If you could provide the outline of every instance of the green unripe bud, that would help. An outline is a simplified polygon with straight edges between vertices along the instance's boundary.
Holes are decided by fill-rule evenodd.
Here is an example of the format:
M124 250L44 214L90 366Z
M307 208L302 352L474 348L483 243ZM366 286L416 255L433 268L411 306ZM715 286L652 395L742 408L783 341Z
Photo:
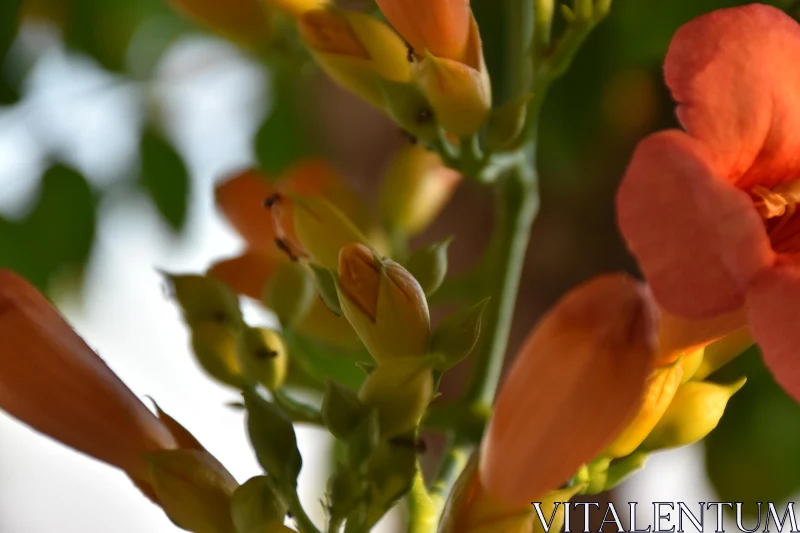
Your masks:
M288 509L270 480L265 476L255 476L242 485L234 492L231 502L231 514L237 533L259 533L267 530L276 523L282 524Z
M381 364L368 376L359 392L359 397L364 404L378 410L380 423L380 433L385 438L396 436L413 430L422 418L432 398L434 382L432 369L426 362L414 357L394 359Z
M654 450L678 447L694 443L700 440L710 433L717 425L723 414L728 401L746 382L746 377L730 385L724 385L708 382L689 382L681 387L664 415L641 447L645 450Z
M242 317L237 296L221 281L209 276L193 275L174 275L166 274L167 279L171 286L174 296L182 310L186 323L191 327L201 323L216 322L224 324L237 325L241 324Z
M182 528L197 533L217 533L234 531L230 510L230 500L239 483L207 452L198 450L167 450L150 453L145 456L150 464L153 488L158 498L158 502L173 522Z
M191 345L197 361L200 365L210 376L223 383L236 388L243 388L247 386L247 380L243 377L237 353L237 344L240 330L229 325L217 322L196 323L191 329Z
M414 252L407 264L407 269L418 282L427 296L431 296L440 287L446 276L448 268L448 258L447 254L452 238L448 238L443 241L424 247Z
M528 104L533 97L532 93L527 93L522 96L509 101L492 111L486 126L486 147L490 150L497 150L510 147L519 137L526 123Z
M283 341L278 333L270 329L248 327L242 331L238 339L237 350L237 355L243 375L251 382L260 384L272 391L278 389L285 381L288 371L288 359L287 350Z
M379 518L401 497L408 492L412 485L417 471L417 460L415 447L411 443L395 444L385 440L374 451L367 464L367 472L366 476L370 487L370 507L368 513L368 520Z
M470 354L476 345L480 335L483 312L489 299L485 299L473 306L454 313L445 319L436 329L432 337L430 349L431 353L440 359L442 363L436 365L437 370L444 371L456 365Z
M364 487L359 477L354 471L343 469L334 473L328 481L327 490L330 516L334 518L344 518L351 514L363 500L364 494Z
M608 491L613 489L620 485L627 477L644 467L646 461L649 456L646 452L636 452L626 457L613 461L608 469L606 484L604 490Z
M280 409L260 396L254 391L245 391L243 394L247 411L247 425L251 443L255 450L258 461L268 474L281 487L288 486L295 487L302 465L302 458L298 449L296 436L292 422Z
M316 294L316 287L312 276L304 266L297 262L282 264L270 278L263 299L266 305L275 313L283 327L292 327L300 321L308 314Z
M327 428L337 438L344 440L349 437L365 417L367 410L358 398L356 393L329 380L322 400L322 416Z

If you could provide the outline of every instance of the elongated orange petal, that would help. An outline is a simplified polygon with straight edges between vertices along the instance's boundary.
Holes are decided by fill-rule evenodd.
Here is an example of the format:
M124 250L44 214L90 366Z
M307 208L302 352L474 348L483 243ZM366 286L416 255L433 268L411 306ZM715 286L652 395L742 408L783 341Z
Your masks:
M747 322L746 307L736 311L705 320L689 320L670 313L662 309L660 313L659 338L659 354L656 366L668 364L674 361L681 356L703 347L725 336L746 326Z
M458 61L464 61L470 29L471 12L469 0L378 0L378 4L389 21L412 47L416 53L423 54L427 50L437 56L449 58Z
M565 483L579 467L607 447L621 432L637 412L656 351L656 328L654 303L643 285L624 275L607 275L595 279L570 292L536 327L522 349L501 390L482 450L479 469L482 483L489 493L509 504L523 504L534 500Z
M275 188L270 184L267 177L253 170L248 170L235 175L218 186L215 192L217 204L225 216L250 247L256 250L271 250L275 248L275 233L272 214L264 206L264 201L276 192Z
M242 255L215 263L209 270L210 274L227 284L230 289L239 294L247 296L260 301L264 295L264 290L270 277L280 265L287 261L286 257L280 254L277 250L264 252L265 251L247 250Z
M168 429L156 418L72 329L37 290L26 281L12 272L5 270L0 273L0 408L37 430L73 448L124 470L136 480L148 481L147 466L140 454L150 451L175 448L176 444Z

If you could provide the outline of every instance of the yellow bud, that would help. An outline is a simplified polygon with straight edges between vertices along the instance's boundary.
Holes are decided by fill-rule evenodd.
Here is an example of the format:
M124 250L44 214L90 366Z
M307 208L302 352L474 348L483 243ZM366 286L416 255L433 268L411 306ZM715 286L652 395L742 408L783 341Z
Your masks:
M246 378L254 383L258 383L270 390L276 390L282 385L286 378L288 370L288 359L286 347L280 335L275 331L263 328L247 328L241 333L237 347L238 359L243 373Z
M717 425L723 414L728 401L745 383L747 379L743 378L731 385L722 385L709 382L689 382L681 387L664 415L645 441L642 446L645 450L653 450L678 447L690 444L700 440L710 433Z
M656 369L646 385L646 390L637 414L627 427L611 446L607 448L605 455L614 458L624 457L630 454L642 443L664 414L672 401L681 383L683 375L683 367L677 363Z
M272 531L283 531L275 528L275 523L281 525L288 510L270 479L266 476L255 476L237 488L232 497L231 504L231 514L237 533L268 533Z
M430 335L430 316L424 293L419 284L405 268L390 259L377 259L368 247L358 244L352 244L342 247L339 258L339 277L337 286L341 309L373 357L380 362L399 357L420 356L427 352Z
M460 174L443 166L439 155L419 145L409 145L398 152L393 159L384 177L379 200L379 211L386 225L412 235L424 230L442 210L449 200L461 179Z
M483 56L477 25L473 19L470 40L470 54L467 61L463 62L435 56L428 52L424 58L416 64L415 72L418 80L435 113L437 121L445 130L458 137L466 137L478 131L489 115L492 105L491 85Z
M701 380L707 377L745 351L754 343L749 327L745 327L726 336L705 347L703 359L696 373L695 378Z
M221 382L236 388L244 388L248 383L243 376L237 356L237 348L238 330L226 325L213 322L204 322L193 327L191 333L191 343L193 351L200 366L212 377Z
M238 484L222 465L205 451L195 450L172 450L150 453L144 457L149 461L153 481L152 485L158 498L159 503L170 518L180 527L196 533L214 533L235 531L230 512L230 500Z
M681 384L685 383L693 379L703 363L704 355L704 349L698 349L687 353L675 362L680 365L683 370L683 374Z
M339 250L344 246L350 243L365 243L366 239L350 220L335 206L324 198L317 196L304 196L294 198L294 221L296 234L303 246L315 262L326 268L334 270L338 267Z
M182 310L186 323L191 326L200 323L213 322L237 325L241 323L242 319L237 296L221 281L212 276L190 275L167 275L168 281L171 285L175 297Z
M223 2L216 0L167 0L174 8L196 22L226 37L244 44L256 46L266 43L269 39L271 33L269 20L267 14L257 0L227 0Z
M383 80L400 83L410 83L412 79L412 70L407 58L407 49L401 38L385 24L365 14L332 8L314 9L306 12L299 18L299 28L302 37L317 62L335 81L377 107L383 108L385 104L380 84Z
M406 357L391 360L381 364L368 376L359 392L359 398L365 406L378 408L381 436L390 437L405 433L416 427L426 410L432 398L434 385L431 366L417 357Z

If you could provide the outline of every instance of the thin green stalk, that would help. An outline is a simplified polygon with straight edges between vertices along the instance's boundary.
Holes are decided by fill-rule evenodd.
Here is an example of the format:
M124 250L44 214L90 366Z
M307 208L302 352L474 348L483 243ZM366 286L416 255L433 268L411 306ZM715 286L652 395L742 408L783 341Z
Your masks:
M292 515L292 517L300 533L321 533L310 518L306 513L299 499L296 490L290 491L290 496L289 509Z
M424 479L422 473L418 471L411 490L406 498L407 500L409 517L407 533L434 533L437 528L440 510L429 495L425 487Z
M466 466L469 459L469 455L468 448L456 442L449 450L441 464L435 480L430 490L430 497L433 503L438 509L437 515L441 515L443 508L450 493L458 478Z

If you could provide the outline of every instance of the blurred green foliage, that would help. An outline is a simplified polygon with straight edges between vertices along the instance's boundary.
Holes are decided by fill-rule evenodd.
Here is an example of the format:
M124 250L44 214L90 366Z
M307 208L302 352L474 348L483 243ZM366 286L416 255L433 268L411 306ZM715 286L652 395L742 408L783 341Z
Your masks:
M180 231L186 222L190 189L190 178L186 166L181 157L168 141L152 127L147 127L142 135L140 148L141 166L141 183L145 191L149 194L158 210L173 230Z

